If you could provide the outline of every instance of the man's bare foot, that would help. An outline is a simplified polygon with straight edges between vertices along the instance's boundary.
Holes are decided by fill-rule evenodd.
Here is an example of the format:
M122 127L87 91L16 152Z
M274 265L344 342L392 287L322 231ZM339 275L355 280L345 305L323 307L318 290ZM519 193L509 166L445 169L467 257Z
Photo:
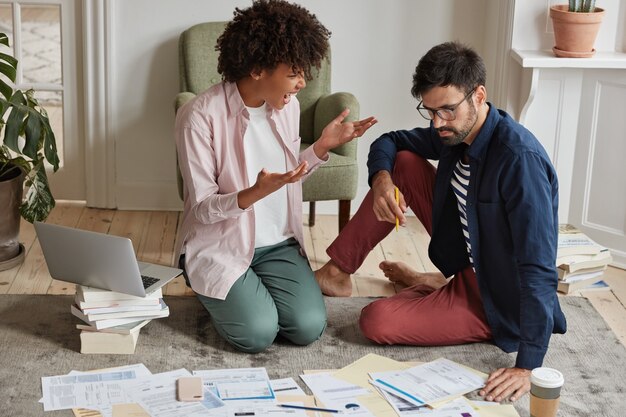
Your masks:
M321 289L323 294L334 297L349 297L352 292L352 283L349 274L343 271L331 260L318 270L314 272L315 278Z
M407 286L412 286L420 284L429 286L436 289L441 287L447 283L446 278L439 272L417 272L405 263L400 261L384 261L379 264L379 267L390 281L403 284Z

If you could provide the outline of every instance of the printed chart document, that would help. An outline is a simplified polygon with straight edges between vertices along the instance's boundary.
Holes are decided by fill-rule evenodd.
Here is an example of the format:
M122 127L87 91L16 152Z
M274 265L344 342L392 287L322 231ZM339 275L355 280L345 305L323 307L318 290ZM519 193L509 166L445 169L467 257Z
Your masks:
M224 401L243 400L267 400L272 401L276 398L267 373L266 368L240 368L236 369L210 370L194 370L193 374L202 378L204 386L219 398Z
M86 408L95 409L106 408L112 404L134 402L129 400L124 390L125 381L136 379L140 376L147 376L139 369L90 373L74 373L69 375L42 377L42 387L44 411L59 410L75 408Z
M227 417L307 417L305 410L284 408L271 404L246 404L240 403L236 405L230 403L227 408L228 412ZM305 405L301 402L292 402L291 404L300 406Z
M299 395L306 396L305 392L304 392L293 378L289 377L289 378L278 379L272 380L270 382L272 389L276 395Z
M376 387L376 388L379 393L390 405L398 416L405 417L421 414L424 409L429 407L425 405L417 405L410 402L402 398L380 388Z
M327 407L332 408L331 405L344 404L348 403L362 395L366 395L371 392L367 389L336 378L328 373L316 373L312 374L299 375L300 377L307 385L315 397Z
M371 388L368 373L374 372L395 371L404 370L415 366L417 364L399 362L382 356L371 353L335 372L331 375L334 377L362 387L367 389Z
M349 414L353 417L368 417L372 415L366 406L359 401L358 396L366 396L371 394L370 390L364 388L333 377L330 373L321 372L319 373L300 375L300 377L307 385L317 399L322 403L325 408L335 409Z
M464 367L449 360L441 358L403 371L374 372L369 375L373 378L372 384L380 388L404 399L416 405L430 404L468 393L484 386L485 378L480 376Z
M176 380L181 377L185 377L191 375L186 369L179 369L177 370L156 374L150 377L132 381L127 383L125 388L130 398L137 403L152 417L197 417L206 416L208 411L217 408L223 407L224 403L207 390L204 393L204 400L195 402L185 402L177 401L176 390Z
M369 354L333 373L332 376L338 379L354 384L372 391L378 390L370 384L369 372L377 372L402 370L413 367L417 363L406 363L400 362L375 354ZM377 417L398 417L395 409L379 394L374 392L371 395L358 397L358 402L366 408ZM412 404L411 407L418 407Z
M81 408L74 408L72 411L76 417L116 417L120 416L133 417L144 417L147 415L143 409L136 404L124 404L120 403L102 407L96 410ZM143 363L138 364L89 371L72 371L67 375L74 375L90 373L134 370L136 372L137 378L144 378L153 375Z

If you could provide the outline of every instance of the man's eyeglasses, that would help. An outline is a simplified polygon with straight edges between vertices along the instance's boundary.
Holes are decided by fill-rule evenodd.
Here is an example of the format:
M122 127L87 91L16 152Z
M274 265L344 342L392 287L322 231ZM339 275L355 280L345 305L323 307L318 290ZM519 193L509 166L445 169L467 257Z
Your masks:
M466 99L472 95L475 90L475 88L466 94L464 98L456 104L437 109L433 109L422 106L422 101L420 101L416 109L417 109L420 115L427 120L433 120L436 114L441 120L448 121L452 121L456 119L455 111Z

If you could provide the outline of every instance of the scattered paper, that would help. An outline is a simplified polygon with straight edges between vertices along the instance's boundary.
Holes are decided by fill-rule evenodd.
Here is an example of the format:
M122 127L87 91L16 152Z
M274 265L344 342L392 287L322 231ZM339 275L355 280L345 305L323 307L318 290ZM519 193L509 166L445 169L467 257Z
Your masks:
M332 376L328 373L316 373L314 374L299 375L306 384L316 398L329 408L334 408L338 407L342 410L353 410L357 407L351 405L358 396L370 394L368 389L338 379Z
M43 406L46 411L73 408L76 416L85 417L96 415L104 417L198 417L325 417L329 415L320 411L280 407L277 403L276 393L280 394L279 403L333 409L346 417L418 417L422 415L433 417L519 417L513 406L481 401L470 401L462 395L484 386L487 375L443 358L416 366L376 355L370 354L337 371L324 371L299 375L316 397L307 396L293 378L270 380L265 368L249 368L193 371L193 375L201 376L204 386L204 401L184 402L177 401L176 382L179 377L192 375L187 370L181 369L154 375L142 364L138 364L104 370L85 372L73 371L66 375L42 378Z
M113 404L130 402L124 390L124 381L136 379L140 376L144 376L141 371L134 369L133 370L93 373L74 373L70 375L47 377L42 377L42 388L44 407L44 411L59 410L77 408L99 409Z
M270 384L276 396L277 395L306 395L304 392L293 378L289 377L289 378L278 379L274 380L270 380Z
M268 400L273 401L275 398L266 369L264 368L239 368L237 369L211 370L194 370L193 375L202 377L204 386L212 392L219 398L224 401L243 400Z
M402 398L418 406L437 402L468 393L484 386L485 379L464 367L449 360L441 358L403 371L391 371L370 373L373 385Z
M177 400L176 391L176 380L181 377L185 377L191 375L186 369L179 369L178 370L157 374L150 377L137 380L127 383L125 388L130 398L135 402L142 406L145 411L152 417L197 417L206 416L208 411L217 408L224 406L223 402L206 389L204 393L205 397L203 401L193 402L182 402Z

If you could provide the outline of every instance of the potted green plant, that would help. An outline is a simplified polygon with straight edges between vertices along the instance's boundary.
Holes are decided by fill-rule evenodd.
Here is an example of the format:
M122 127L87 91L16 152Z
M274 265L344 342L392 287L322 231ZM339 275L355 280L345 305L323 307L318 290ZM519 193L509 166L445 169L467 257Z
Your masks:
M44 220L55 205L49 186L44 163L47 161L55 172L60 167L55 138L46 112L35 99L33 90L23 91L13 87L16 77L18 62L13 56L0 52L0 133L3 138L0 148L0 270L8 269L20 263L24 256L24 248L19 242L20 215L29 222ZM8 36L4 33L0 33L0 44L9 46ZM23 190L27 188L26 196L22 200Z
M550 17L552 18L555 38L555 45L552 50L557 57L562 57L579 58L590 57L595 54L594 44L604 13L604 9L595 6L595 0L569 0L569 4L553 5L550 9Z

